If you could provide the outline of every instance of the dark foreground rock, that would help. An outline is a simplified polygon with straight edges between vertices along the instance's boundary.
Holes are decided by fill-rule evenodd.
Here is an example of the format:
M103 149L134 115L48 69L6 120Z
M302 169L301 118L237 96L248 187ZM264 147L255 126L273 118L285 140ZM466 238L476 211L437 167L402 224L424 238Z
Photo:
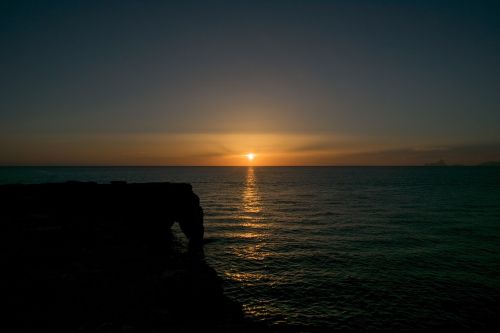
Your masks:
M209 331L238 332L267 331L265 327L244 317L240 306L224 296L219 277L203 260L203 215L198 198L188 184L153 183L147 184L127 184L119 182L111 184L73 183L61 184L19 185L0 185L0 210L3 276L1 286L3 302L7 307L7 320L3 325L5 332L201 332ZM169 229L174 222L178 222L189 241L189 249L179 249Z

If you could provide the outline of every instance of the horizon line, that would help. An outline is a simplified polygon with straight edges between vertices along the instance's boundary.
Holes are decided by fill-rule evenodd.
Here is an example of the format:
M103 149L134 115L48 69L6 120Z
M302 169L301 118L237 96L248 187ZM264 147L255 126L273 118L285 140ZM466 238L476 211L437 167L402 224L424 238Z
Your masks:
M22 165L12 164L14 165L4 165L0 164L0 168L9 167L97 167L112 167L116 168L121 167L146 167L150 168L159 167L157 168L166 167L217 167L229 167L233 168L238 167L244 168L253 167L441 167L465 167L486 166L490 165L483 165L483 162L478 164L460 164L438 165L412 164L405 165L399 164L390 164L384 165L372 164L362 165L364 164L340 165L111 165L105 165L91 164L87 165L83 164L44 164Z

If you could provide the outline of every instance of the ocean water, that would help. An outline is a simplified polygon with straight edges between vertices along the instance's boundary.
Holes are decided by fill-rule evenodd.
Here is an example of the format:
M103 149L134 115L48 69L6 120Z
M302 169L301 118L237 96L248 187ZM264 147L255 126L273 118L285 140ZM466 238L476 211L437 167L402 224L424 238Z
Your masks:
M35 183L73 180L107 182L114 180L126 180L130 182L166 181L191 183L204 208L207 243L205 247L206 258L224 280L227 294L242 303L247 313L266 321L278 329L297 331L363 330L420 331L447 327L467 331L496 331L500 323L500 168L494 167L212 167L124 167L116 168L94 167L0 167L0 183Z

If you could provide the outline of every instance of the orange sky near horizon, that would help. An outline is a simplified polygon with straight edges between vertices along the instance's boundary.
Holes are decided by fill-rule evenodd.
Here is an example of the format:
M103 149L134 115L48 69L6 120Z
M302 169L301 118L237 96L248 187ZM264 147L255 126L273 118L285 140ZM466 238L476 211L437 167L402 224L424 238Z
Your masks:
M421 165L442 159L451 164L476 164L487 161L500 159L500 153L496 145L485 146L477 145L462 146L452 145L445 142L439 146L428 144L413 145L408 142L354 138L325 134L312 134L220 133L196 133L192 134L144 134L100 135L87 136L79 135L67 136L63 139L55 135L39 135L35 138L27 136L11 136L8 141L0 142L0 165L92 165L211 166L281 166L334 165ZM247 156L248 152L255 154L255 158L250 161Z

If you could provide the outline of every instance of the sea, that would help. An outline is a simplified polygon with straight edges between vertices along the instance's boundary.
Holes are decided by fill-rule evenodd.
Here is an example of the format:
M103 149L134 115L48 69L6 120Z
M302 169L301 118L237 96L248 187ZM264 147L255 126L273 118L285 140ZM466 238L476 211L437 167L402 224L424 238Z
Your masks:
M73 180L106 183L115 180L134 182L189 182L199 197L205 214L205 258L223 279L226 295L241 303L247 315L268 323L277 330L300 332L359 331L427 331L447 328L457 331L496 331L500 324L500 167L257 167L0 167L0 183L40 183Z

